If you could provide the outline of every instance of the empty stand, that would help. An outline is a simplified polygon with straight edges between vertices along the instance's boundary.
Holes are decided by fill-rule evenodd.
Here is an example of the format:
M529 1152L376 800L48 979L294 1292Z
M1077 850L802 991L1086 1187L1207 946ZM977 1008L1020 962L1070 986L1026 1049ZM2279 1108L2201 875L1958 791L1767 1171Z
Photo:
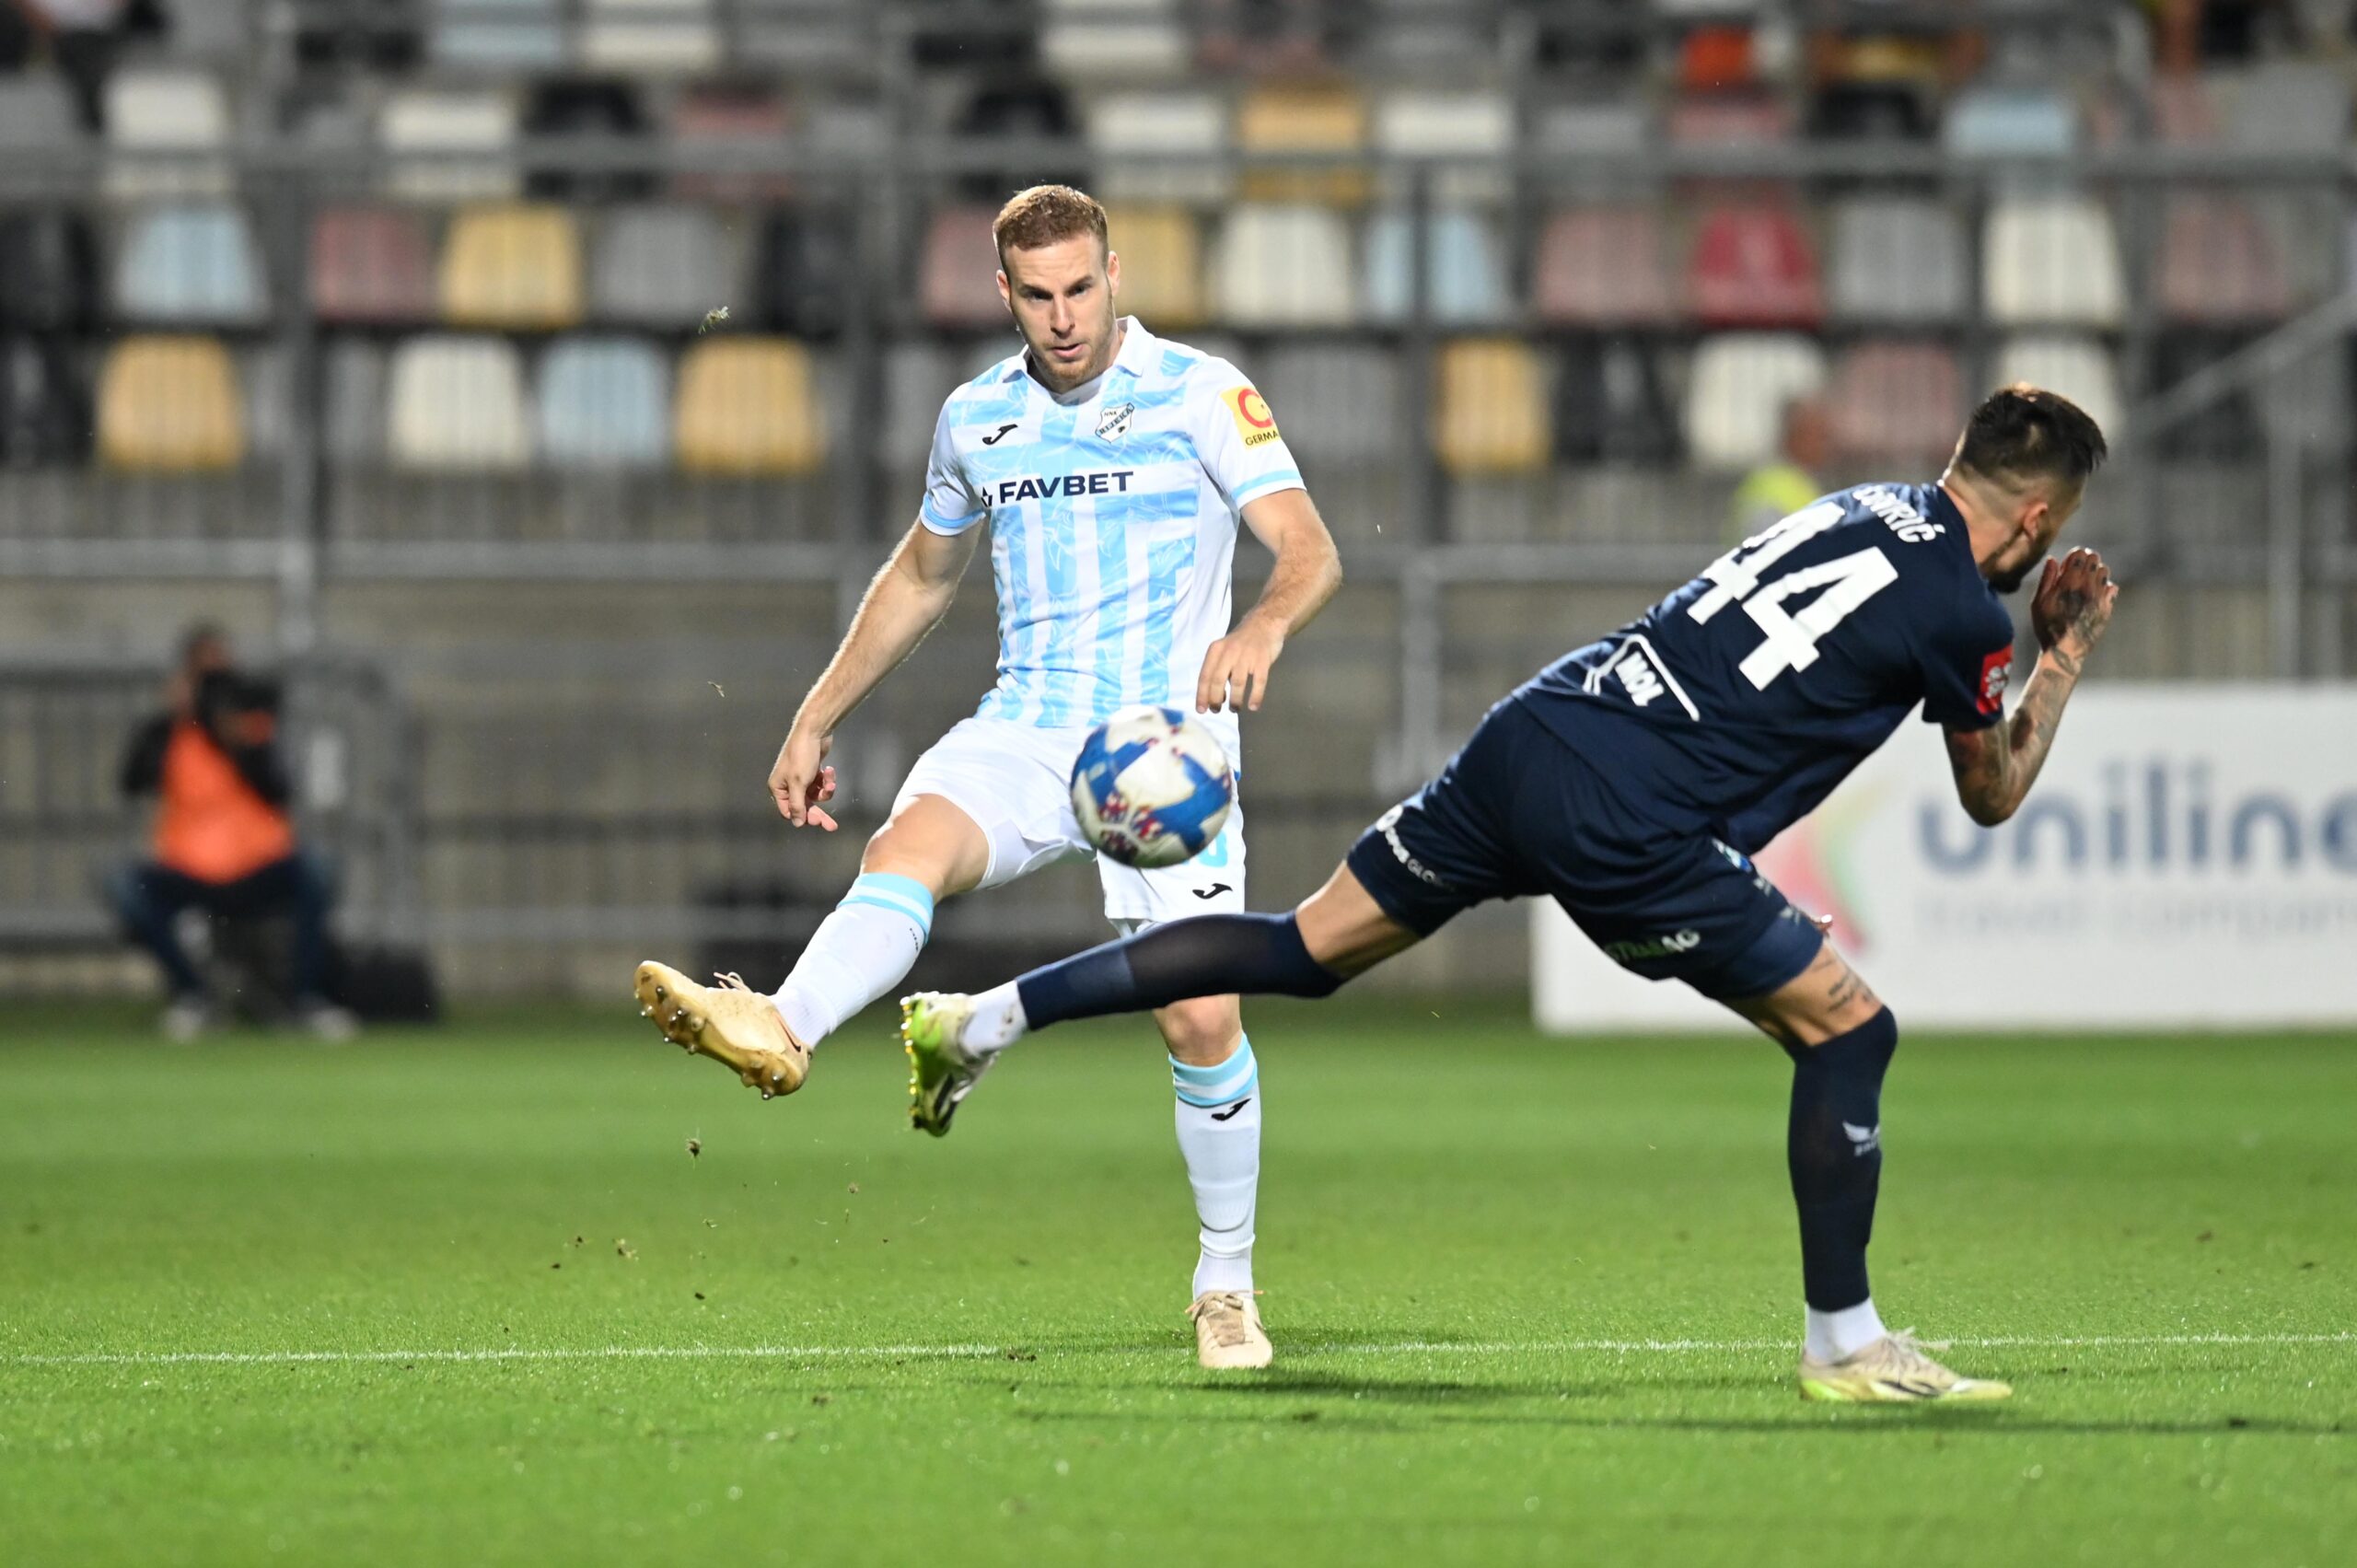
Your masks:
M1671 320L1676 309L1659 211L1650 204L1579 208L1555 215L1540 238L1534 283L1537 309L1542 319L1561 324L1586 326L1657 325Z
M2242 325L2281 318L2292 310L2292 290L2278 250L2261 217L2249 203L2232 194L2182 193L2171 197L2166 204L2155 292L2162 311L2170 321L2198 325Z
M431 334L404 341L393 353L389 375L387 452L397 467L426 472L519 470L529 460L531 445L520 356L511 342L491 337Z
M1307 156L1324 165L1247 168L1241 193L1249 201L1281 203L1309 202L1353 207L1366 200L1369 180L1364 167L1348 157L1364 152L1368 138L1368 113L1364 98L1352 87L1339 85L1265 87L1248 92L1237 110L1236 138L1240 152L1274 157Z
M550 346L540 366L537 406L537 451L541 462L559 467L655 467L668 460L669 450L668 372L664 356L645 342L623 338L581 337L560 340Z
M1830 308L1837 319L1854 322L1916 326L1945 324L1962 317L1969 303L1968 255L1961 226L1952 209L1938 201L1900 197L1856 197L1840 202L1832 212L1829 279Z
M1500 93L1399 90L1382 97L1376 106L1372 140L1377 151L1392 158L1446 160L1435 180L1433 198L1444 203L1493 203L1504 199L1508 186L1503 165L1513 150L1515 114L1512 101ZM1387 199L1403 200L1402 180L1396 178L1387 182Z
M1689 453L1696 462L1721 470L1742 470L1769 460L1778 456L1785 405L1794 398L1821 391L1827 377L1821 349L1814 340L1794 334L1734 333L1705 339L1697 348L1690 370L1683 425Z
M216 156L230 138L231 112L228 96L218 78L203 72L157 67L120 69L106 81L104 115L110 154L106 180L108 193L121 199L150 199L178 195L215 195L226 191L228 171Z
M145 208L131 218L115 273L115 308L125 319L140 323L203 326L252 326L264 319L266 306L261 262L252 232L242 211L226 204L172 205Z
M598 69L643 75L682 75L711 71L722 59L721 40L709 0L588 0L581 41L582 63Z
M508 95L493 92L402 90L389 96L380 110L378 141L393 162L389 187L400 195L423 202L457 202L513 196L520 186L512 157L517 128L517 106Z
M1074 79L1111 81L1167 78L1184 75L1190 66L1190 42L1168 0L1048 0L1039 45L1042 61L1051 71Z
M1689 261L1688 285L1693 317L1705 328L1815 328L1823 321L1824 305L1814 246L1794 214L1783 204L1745 203L1714 208L1702 216Z
M565 64L567 49L558 0L464 0L462 5L449 6L438 11L429 31L430 52L439 64L487 72L531 72L554 70Z
M1546 469L1550 449L1550 417L1544 375L1538 359L1526 344L1507 338L1451 341L1443 347L1436 365L1433 436L1440 463L1454 475L1531 473Z
M686 471L719 476L796 475L813 472L824 459L824 430L810 357L800 344L785 340L744 337L698 342L686 352L679 365L673 442L679 466Z
M993 231L995 209L985 206L958 206L936 212L926 236L919 285L923 310L927 319L943 327L971 328L998 324L1007 319L1007 309L997 290L998 255Z
M454 215L446 237L438 277L443 319L455 326L519 330L556 330L575 324L583 316L583 270L578 229L571 211L558 205L478 206Z
M93 313L93 285L98 273L95 248L89 226L80 214L65 207L42 207L0 214L0 321L19 329L47 332L76 331L88 326Z
M601 320L654 328L677 329L699 326L708 311L737 296L732 249L714 212L702 206L677 203L627 206L608 212L599 221L591 272L591 308Z
M1633 339L1585 337L1565 344L1561 354L1554 401L1557 458L1569 463L1660 466L1675 461L1681 451L1678 424L1662 377L1658 357Z
M309 251L309 282L312 308L322 321L342 324L397 324L424 321L434 317L437 302L432 237L424 215L413 210L345 206L320 212L313 226Z
M98 443L100 459L111 468L130 471L194 471L232 470L244 461L245 447L243 414L235 367L226 347L217 339L192 336L134 336L119 340L107 355L100 372L98 398Z
M1356 313L1351 281L1354 275L1348 228L1339 214L1322 206L1245 204L1230 210L1220 234L1213 259L1213 294L1223 319L1238 327L1329 327L1348 324Z
M2035 196L2000 202L1991 212L1982 241L1985 306L1993 321L2004 326L2069 326L2110 329L2119 326L2125 311L2125 292L2118 240L2108 211L2094 200L2066 196Z
M1426 303L1433 319L1445 324L1458 325L1496 322L1511 312L1504 258L1489 224L1469 212L1435 212L1423 225ZM1410 218L1404 213L1384 212L1374 217L1367 231L1363 296L1369 319L1394 323L1408 317L1415 297Z
M2070 153L2077 140L2077 112L2068 101L2057 94L2035 87L1990 87L1967 88L1949 104L1944 125L1944 145L1952 155L1970 158L2059 157Z
M1867 462L1932 463L1948 454L1965 420L1963 379L1955 356L1944 344L1927 343L1868 342L1849 347L1835 363L1825 399L1835 447L1848 458Z
M1106 94L1096 100L1086 115L1086 136L1097 164L1102 195L1109 201L1138 203L1178 202L1212 204L1226 201L1232 185L1224 161L1231 145L1227 106L1210 93L1162 91Z
M1120 304L1158 331L1193 328L1208 317L1205 268L1198 227L1190 212L1176 206L1113 206L1108 212L1109 238L1121 264Z

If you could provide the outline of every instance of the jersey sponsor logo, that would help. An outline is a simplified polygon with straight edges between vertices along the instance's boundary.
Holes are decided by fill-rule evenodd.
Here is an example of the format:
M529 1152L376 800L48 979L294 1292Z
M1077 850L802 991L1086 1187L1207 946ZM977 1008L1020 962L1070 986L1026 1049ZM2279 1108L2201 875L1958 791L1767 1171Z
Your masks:
M1691 928L1650 938L1608 944L1601 948L1607 956L1624 965L1638 961L1678 956L1692 951L1701 944L1701 935Z
M995 487L993 505L1002 506L1028 500L1064 498L1129 494L1134 470L1101 470L1096 472L1002 480Z
M1403 867L1421 881L1434 887L1446 887L1442 877L1426 867L1406 848L1396 828L1408 807L1404 803L1392 807L1378 819L1376 828Z
M1118 440L1129 432L1135 411L1133 402L1125 402L1103 412L1094 432L1097 438L1108 441Z
M1279 431L1266 401L1255 388L1246 384L1222 393L1222 400L1231 411L1244 446L1248 448L1279 439Z
M1984 659L1976 691L1978 710L1985 715L2002 713L2004 696L2009 687L2014 651L2010 645L1991 653Z

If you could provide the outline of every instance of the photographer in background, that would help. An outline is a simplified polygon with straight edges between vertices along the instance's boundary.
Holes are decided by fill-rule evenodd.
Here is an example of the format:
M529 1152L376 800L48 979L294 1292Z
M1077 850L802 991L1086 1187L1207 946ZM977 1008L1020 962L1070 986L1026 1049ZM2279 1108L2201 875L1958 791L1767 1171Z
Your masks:
M275 684L253 679L234 669L226 634L216 626L200 623L185 633L180 667L167 688L167 707L134 732L120 779L126 796L157 797L151 856L125 866L110 880L110 898L131 936L156 957L172 995L162 1020L165 1032L176 1041L190 1041L215 1020L215 1004L175 930L180 912L195 908L215 917L251 918L284 913L294 926L289 991L296 1018L322 1040L348 1040L355 1027L352 1016L325 999L329 884L320 865L299 848L288 812L290 784L276 746L279 696Z

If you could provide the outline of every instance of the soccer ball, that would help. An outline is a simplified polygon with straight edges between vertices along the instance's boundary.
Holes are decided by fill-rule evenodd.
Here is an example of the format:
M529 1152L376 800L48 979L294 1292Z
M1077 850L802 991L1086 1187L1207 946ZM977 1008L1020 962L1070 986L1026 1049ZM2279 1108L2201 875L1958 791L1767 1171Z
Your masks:
M1219 836L1234 800L1234 780L1225 753L1212 732L1181 709L1139 705L1120 711L1093 731L1083 745L1071 776L1071 800L1085 836L1101 854L1123 865L1147 869L1177 865L1202 851Z

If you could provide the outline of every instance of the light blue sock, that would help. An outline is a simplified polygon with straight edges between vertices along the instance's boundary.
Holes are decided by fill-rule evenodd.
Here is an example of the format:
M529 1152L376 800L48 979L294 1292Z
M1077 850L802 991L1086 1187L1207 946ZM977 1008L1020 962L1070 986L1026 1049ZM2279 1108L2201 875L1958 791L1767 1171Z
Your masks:
M1172 1060L1177 1135L1198 1210L1200 1252L1191 1287L1195 1296L1209 1291L1251 1291L1261 1117L1257 1063L1248 1037L1241 1037L1237 1050L1224 1063L1198 1068Z
M935 904L930 889L913 878L888 873L869 873L859 876L835 909L822 922L773 999L790 1031L807 1047L815 1046L849 1018L899 986L910 971L929 936Z

